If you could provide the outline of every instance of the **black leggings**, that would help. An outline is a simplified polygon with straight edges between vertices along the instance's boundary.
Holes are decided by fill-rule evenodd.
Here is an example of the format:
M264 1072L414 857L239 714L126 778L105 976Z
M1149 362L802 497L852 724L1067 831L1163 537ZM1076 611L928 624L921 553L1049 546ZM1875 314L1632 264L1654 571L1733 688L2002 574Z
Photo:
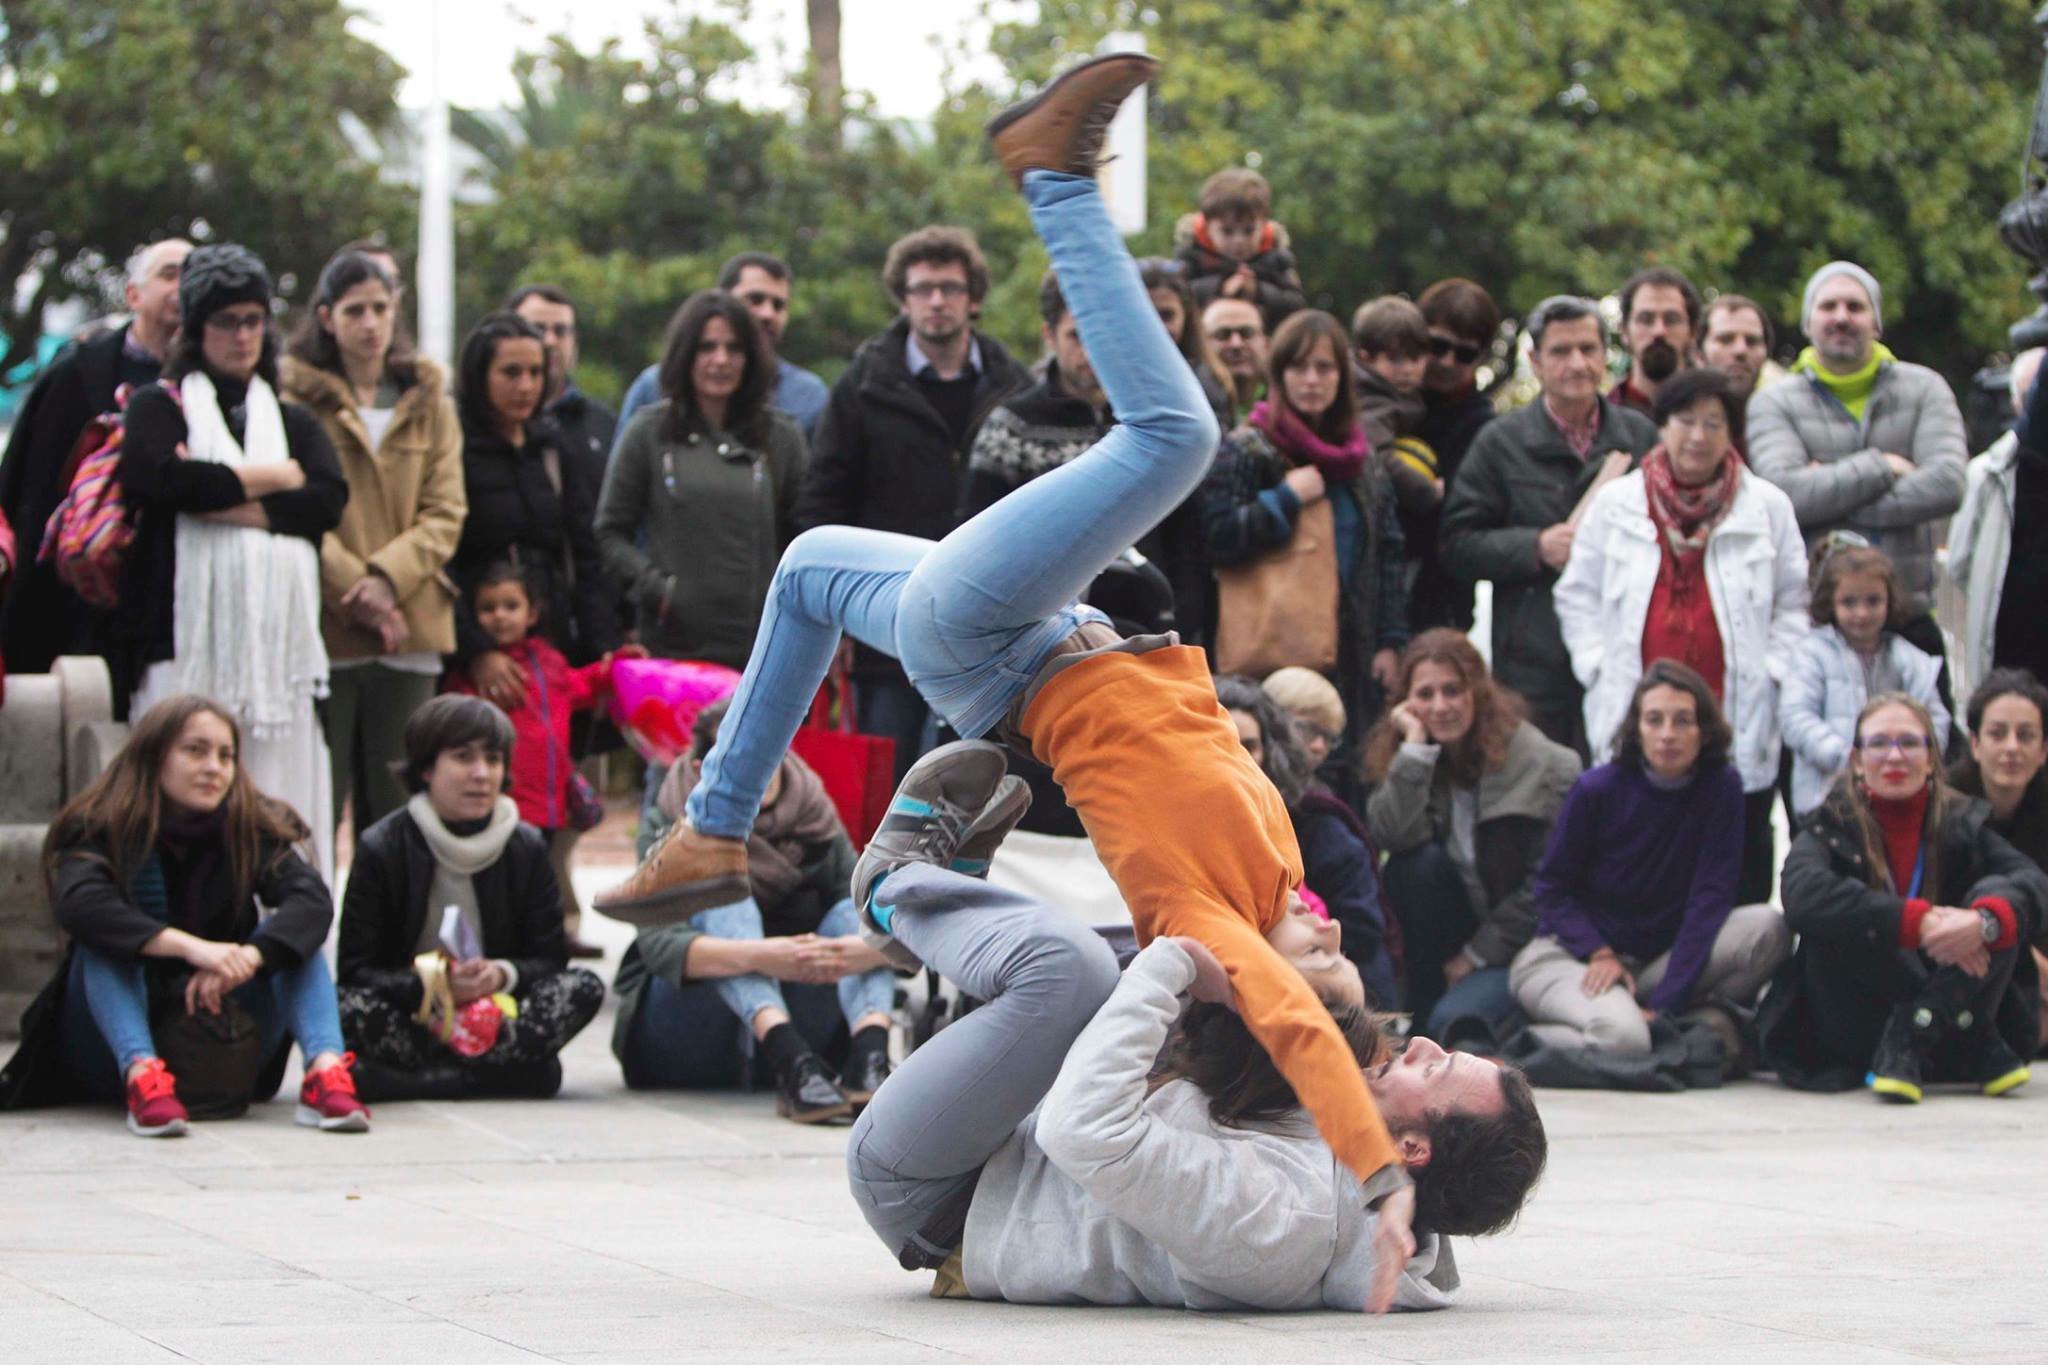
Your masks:
M553 1057L594 1018L605 997L604 981L586 969L570 968L521 981L513 994L519 1005L518 1017L506 1020L495 1045L481 1057L462 1058L413 1018L413 1010L392 993L365 985L343 986L337 993L344 1039L357 1056L407 1073L447 1065L487 1067L531 1063Z

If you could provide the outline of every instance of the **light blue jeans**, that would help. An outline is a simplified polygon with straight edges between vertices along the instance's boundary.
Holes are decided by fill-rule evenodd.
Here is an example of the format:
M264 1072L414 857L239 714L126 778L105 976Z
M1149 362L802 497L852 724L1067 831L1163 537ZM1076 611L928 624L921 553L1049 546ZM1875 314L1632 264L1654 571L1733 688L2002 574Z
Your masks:
M849 1027L870 1014L889 1014L893 1006L894 974L888 967L842 977L836 984L840 1006ZM750 1029L755 1015L766 1007L790 1013L778 981L758 973L708 980L741 1023ZM690 923L708 935L719 938L754 940L765 938L762 916L753 898L698 913ZM821 919L815 933L821 937L841 937L859 934L861 928L851 899L842 899Z
M121 960L79 943L73 946L66 996L66 1037L74 1060L92 1054L81 1009L110 1055L120 1078L137 1060L158 1055L148 1021L148 989L142 959ZM298 965L247 982L232 995L254 1017L266 1056L289 1034L297 1042L306 1061L324 1053L343 1054L344 1048L333 979L323 956L317 952Z
M801 534L785 552L769 591L754 650L686 811L694 829L718 837L741 839L750 831L763 793L828 670L842 631L898 659L930 706L963 737L980 737L999 721L1053 651L1082 622L1108 619L1077 599L1104 566L1153 528L1194 491L1210 467L1218 436L1217 422L1189 366L1165 331L1092 179L1031 170L1023 190L1095 372L1120 424L1081 456L1015 491L938 542L848 526L819 527Z

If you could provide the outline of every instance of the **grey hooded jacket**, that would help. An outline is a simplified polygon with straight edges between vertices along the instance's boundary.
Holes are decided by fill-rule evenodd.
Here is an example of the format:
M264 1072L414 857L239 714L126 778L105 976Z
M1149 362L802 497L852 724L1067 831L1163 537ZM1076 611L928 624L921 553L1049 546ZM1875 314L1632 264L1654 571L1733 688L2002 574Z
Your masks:
M1830 530L1849 529L1863 535L1892 559L1916 611L1930 607L1935 579L1935 523L1961 507L1968 450L1962 415L1948 383L1934 370L1907 362L1887 361L1881 367L1860 423L1811 373L1796 373L1762 391L1749 403L1746 425L1751 469L1790 495L1801 529L1811 543ZM1918 467L1911 476L1897 477L1882 455L1900 454Z

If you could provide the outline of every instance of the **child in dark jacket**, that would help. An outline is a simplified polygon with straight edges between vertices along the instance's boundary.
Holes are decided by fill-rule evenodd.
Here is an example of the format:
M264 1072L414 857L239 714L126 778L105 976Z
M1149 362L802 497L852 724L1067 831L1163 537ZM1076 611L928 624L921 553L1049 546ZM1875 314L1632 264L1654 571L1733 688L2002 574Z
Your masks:
M1287 317L1307 304L1286 228L1271 218L1271 189L1262 175L1245 168L1229 168L1211 175L1201 188L1198 213L1185 215L1175 227L1176 256L1183 264L1198 307L1204 308L1218 297L1243 299L1258 306L1269 334Z
M522 820L549 834L574 825L578 804L591 798L580 796L570 741L570 718L574 712L594 709L610 692L612 663L616 657L646 657L641 646L627 646L583 668L571 668L562 652L537 632L542 618L535 596L519 568L502 561L484 570L473 587L472 605L478 621L495 646L523 670L523 693L517 698L488 697L508 713L517 739L512 752L512 794ZM450 674L445 690L459 694L486 695L466 670Z

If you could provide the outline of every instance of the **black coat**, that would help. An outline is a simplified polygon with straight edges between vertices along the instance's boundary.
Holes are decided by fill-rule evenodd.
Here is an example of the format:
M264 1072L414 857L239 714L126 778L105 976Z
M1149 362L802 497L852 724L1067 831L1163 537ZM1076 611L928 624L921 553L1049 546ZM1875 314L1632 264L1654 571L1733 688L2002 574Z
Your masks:
M1441 501L1416 523L1418 534L1407 547L1412 561L1419 565L1411 591L1410 624L1415 632L1446 625L1465 631L1471 627L1474 609L1472 584L1453 579L1441 565L1438 541L1443 505ZM1425 390L1425 412L1414 433L1434 451L1447 496L1459 469L1482 428L1497 416L1491 402L1475 389L1449 397Z
M1798 936L1798 949L1774 977L1757 1017L1764 1061L1789 1087L1818 1090L1848 1090L1862 1085L1890 1009L1917 992L1917 984L1902 962L1899 935L1904 900L1896 892L1872 886L1860 836L1833 799L1818 810L1793 845L1782 873L1782 898L1788 927ZM2048 875L1988 827L1989 807L1981 801L1959 797L1936 837L1932 865L1939 870L1940 884L1928 890L1939 903L1969 905L1984 897L2002 897L2014 908L2023 948L2048 912ZM2036 1039L2007 1036L2022 1056L2033 1052ZM2002 1008L1997 1017L2003 1033L2011 1014Z
M124 566L111 655L118 707L123 707L148 665L173 658L177 513L197 514L231 508L248 501L239 478L228 465L179 456L189 432L181 406L162 383L134 393L127 407L119 470L126 498L138 514L136 537ZM275 533L306 539L318 551L322 537L339 523L350 492L331 441L316 415L299 404L279 399L288 455L304 467L307 482L299 489L269 494L259 500ZM215 379L235 438L244 438L243 387Z
M1401 566L1405 547L1392 488L1384 463L1374 456L1348 486L1363 519L1357 561L1339 590L1338 655L1333 678L1346 709L1346 736L1341 748L1347 771L1356 767L1350 760L1378 714L1382 697L1369 667L1379 649L1402 649L1409 640L1406 579ZM1209 562L1220 567L1241 565L1288 544L1301 508L1282 520L1273 516L1259 494L1282 483L1293 464L1260 429L1246 425L1226 436L1199 494ZM1338 796L1354 801L1360 793L1339 787Z
M799 531L823 525L851 525L938 540L951 530L968 454L983 420L1003 399L1031 385L1032 377L997 340L978 331L974 334L982 357L969 423L957 443L943 416L921 391L905 361L909 322L902 318L864 343L834 387L816 432L798 498L795 522ZM855 652L862 673L901 676L898 665L863 646Z
M1657 429L1639 413L1601 401L1599 428L1589 454L1583 460L1568 446L1539 399L1490 423L1480 431L1448 488L1440 522L1440 564L1453 579L1467 584L1483 579L1492 581L1492 655L1494 676L1526 697L1538 713L1578 712L1584 696L1571 667L1551 595L1560 572L1543 564L1536 547L1541 530L1568 519L1610 451L1622 450L1639 459L1656 445Z
M340 986L368 986L417 1009L422 989L412 965L428 916L434 865L432 850L408 810L401 808L373 824L359 839L344 899L337 948L337 979ZM474 876L484 956L510 961L524 983L567 968L567 953L559 886L549 856L546 836L532 825L519 824L498 860Z
M260 848L253 898L239 895L225 854L208 860L205 875L179 899L197 914L174 909L168 924L217 942L245 942L257 947L264 957L263 973L294 965L320 952L333 921L333 896L319 874L288 845L269 841ZM73 944L84 944L122 961L137 959L143 945L167 927L167 921L152 916L114 874L103 846L81 843L60 854L51 896L56 919ZM70 959L69 950L56 973L22 1017L22 1042L0 1078L0 1109L36 1106L72 1098L78 1090L63 1073L61 1027ZM189 969L173 958L144 958L154 1014L161 1003L175 998ZM258 902L275 912L259 918Z
M2048 770L2036 773L2009 821L1989 820L1987 825L2043 870L2048 870ZM2001 1004L2000 1031L2012 1037L2039 1037L2041 1007L2039 970L2033 952L2021 952L2016 961L2010 990ZM1951 766L1947 775L1949 785L1962 794L1981 799L1984 795L1983 779L1973 756ZM2048 951L2048 910L2034 926L2033 948Z
M617 432L617 416L612 410L571 383L546 409L545 416L557 429L562 439L562 448L569 461L582 467L582 475L594 489L601 486Z
M44 527L65 493L65 466L81 432L90 420L113 409L118 387L125 382L138 390L157 380L158 364L124 354L126 326L63 351L39 374L16 417L4 460L0 460L0 509L16 533L18 562L0 621L0 654L15 672L43 673L60 654L98 654L105 644L107 624L103 614L88 608L57 579L53 566L36 563Z
M593 529L599 484L588 461L564 456L561 433L548 421L528 422L525 445L515 448L497 429L482 430L465 421L463 462L469 511L448 573L459 589L456 607L457 661L463 663L496 647L478 624L473 607L473 588L484 571L499 561L510 561L521 567L538 596L542 617L540 631L574 663L588 663L617 647L620 639L615 590L602 566ZM547 450L556 450L563 485L559 494L548 471Z

